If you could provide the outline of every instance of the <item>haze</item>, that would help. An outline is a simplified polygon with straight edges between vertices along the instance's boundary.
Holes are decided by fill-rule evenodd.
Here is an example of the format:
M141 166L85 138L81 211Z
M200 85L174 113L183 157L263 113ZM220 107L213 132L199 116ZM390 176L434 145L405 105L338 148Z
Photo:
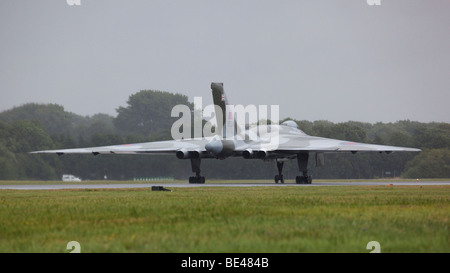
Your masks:
M195 96L203 96L203 105L212 104L210 82L223 82L231 104L280 105L280 118L290 117L301 120L328 120L339 123L350 120L369 122L393 122L406 119L424 122L436 121L450 122L450 0L381 0L381 6L369 6L366 0L278 1L246 0L189 0L155 1L81 0L81 6L69 6L66 0L41 1L1 0L0 5L0 112L29 102L61 104L66 110L82 115L105 113L116 117L116 108L125 105L130 95L145 89L160 90L184 94L192 101Z

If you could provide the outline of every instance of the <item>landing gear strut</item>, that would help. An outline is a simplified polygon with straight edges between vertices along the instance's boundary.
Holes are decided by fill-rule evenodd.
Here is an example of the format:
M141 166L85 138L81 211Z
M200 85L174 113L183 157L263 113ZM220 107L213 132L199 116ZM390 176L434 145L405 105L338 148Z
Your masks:
M196 176L193 176L189 177L189 183L194 184L204 184L205 182L205 178L204 176L200 176L200 168L201 160L200 158L196 158L196 159L191 158L191 163L192 171L196 173Z
M300 176L296 176L296 183L299 184L311 184L312 182L312 177L308 175L307 170L308 161L309 155L308 153L298 153L297 156L297 160L299 171L304 175Z
M282 173L283 165L284 167L284 162L281 162L277 161L277 166L278 172L277 176L276 174L274 178L275 183L282 182L280 183L284 183L284 178Z

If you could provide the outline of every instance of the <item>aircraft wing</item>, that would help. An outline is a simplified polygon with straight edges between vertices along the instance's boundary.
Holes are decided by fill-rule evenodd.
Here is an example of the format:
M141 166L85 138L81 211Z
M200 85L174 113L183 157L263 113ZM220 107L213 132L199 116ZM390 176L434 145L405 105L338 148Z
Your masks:
M403 147L382 145L371 144L354 142L342 140L324 138L307 136L307 137L292 138L283 140L283 137L280 137L280 141L276 148L271 151L275 152L288 153L296 153L304 151L319 152L329 153L348 152L356 153L357 152L387 152L387 153L400 151L405 152L420 152L420 149Z
M178 152L184 153L195 152L200 154L206 152L205 148L206 140L198 139L191 139L187 140L175 140L161 141L142 143L128 144L105 146L82 148L51 150L35 151L30 153L46 153L62 155L65 154L92 154L96 155L101 154L161 154L159 155L168 154L175 154Z

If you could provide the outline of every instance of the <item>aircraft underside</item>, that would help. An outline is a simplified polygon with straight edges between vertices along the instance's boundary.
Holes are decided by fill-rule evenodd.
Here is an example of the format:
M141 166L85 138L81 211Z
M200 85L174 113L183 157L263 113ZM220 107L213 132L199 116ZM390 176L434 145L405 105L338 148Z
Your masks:
M296 184L312 184L312 176L308 175L307 164L308 166L309 153L299 153L296 155L298 167L300 174L302 175L296 176ZM204 184L206 180L205 177L200 175L201 171L200 167L201 163L201 158L190 158L192 171L196 175L189 177L189 183L194 184ZM278 172L279 173L275 175L274 180L275 183L284 183L284 176L282 172L283 171L284 163L286 159L281 160L275 159L277 166Z

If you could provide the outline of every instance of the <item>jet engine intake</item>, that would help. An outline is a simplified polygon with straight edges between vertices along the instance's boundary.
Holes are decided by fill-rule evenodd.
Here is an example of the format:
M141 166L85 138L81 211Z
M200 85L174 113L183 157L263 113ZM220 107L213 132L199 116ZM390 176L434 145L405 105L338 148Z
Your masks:
M176 154L177 158L180 159L188 159L189 157L189 153L186 149L182 149L176 152Z
M262 159L266 158L268 154L267 151L263 150L261 150L257 152L256 155L257 158Z
M248 159L250 159L254 157L254 153L253 150L249 149L248 149L244 151L243 154L243 158Z
M201 154L200 151L196 150L192 151L187 151L186 149L182 149L176 152L177 159L196 159L200 158Z

